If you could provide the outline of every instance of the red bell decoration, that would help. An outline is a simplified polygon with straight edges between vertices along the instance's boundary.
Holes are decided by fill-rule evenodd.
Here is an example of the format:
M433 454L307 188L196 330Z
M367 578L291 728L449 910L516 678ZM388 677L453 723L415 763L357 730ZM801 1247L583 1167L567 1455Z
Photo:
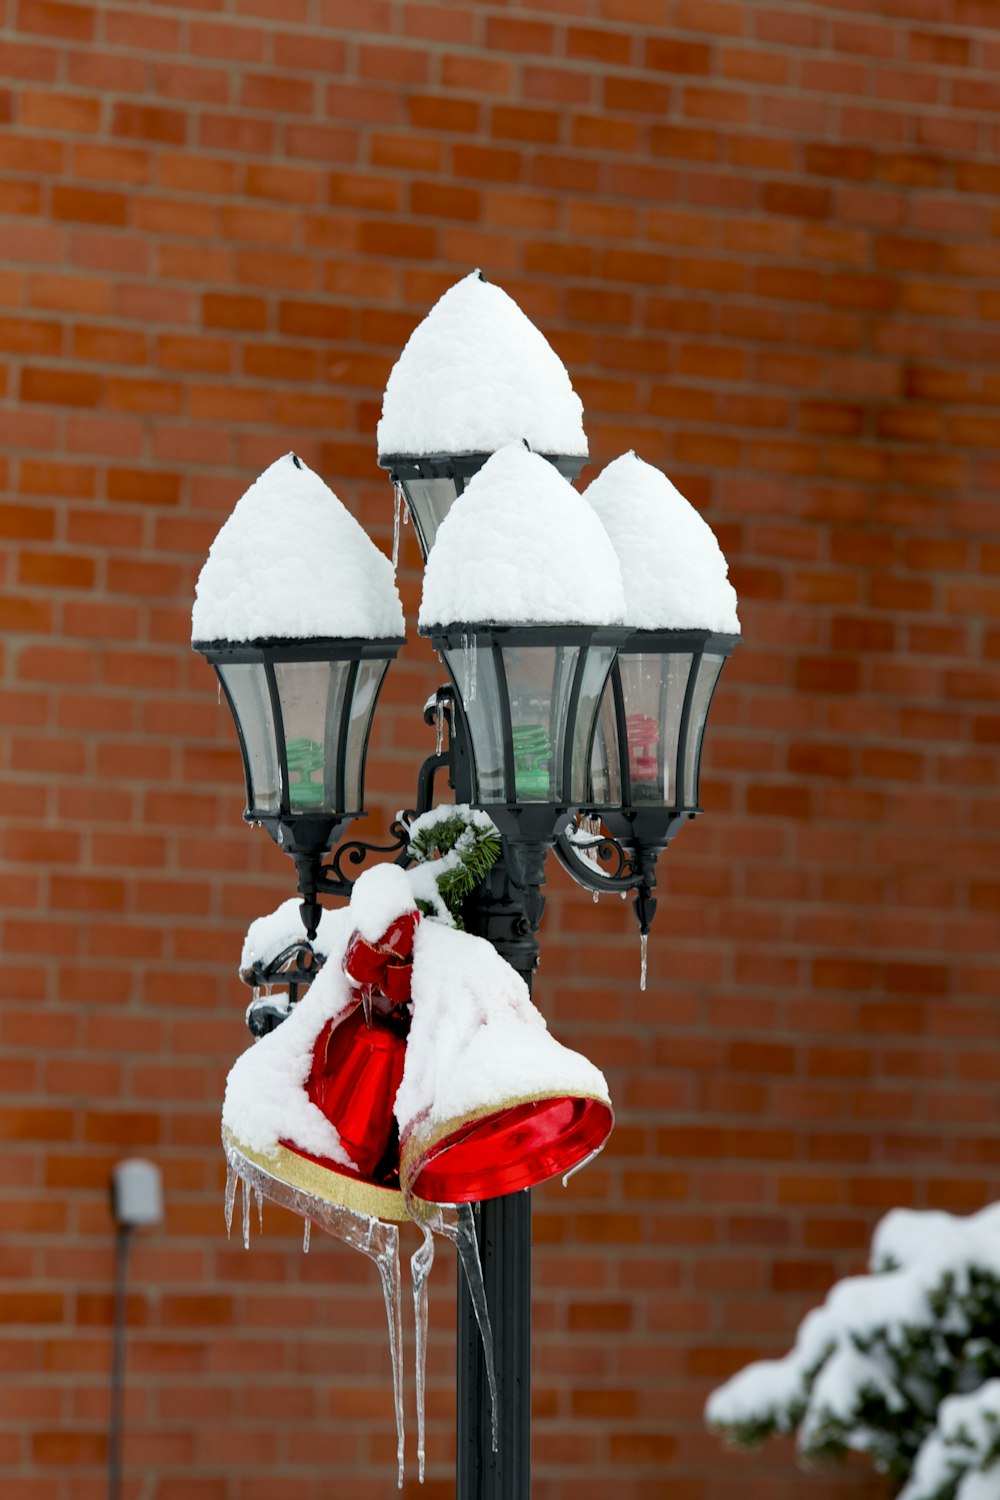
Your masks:
M429 921L421 926L414 948L412 1024L407 1044L407 1063L395 1106L401 1134L401 1183L405 1199L454 1204L499 1197L573 1171L603 1146L614 1124L605 1078L587 1058L556 1041L533 1003L524 980L488 941Z
M377 1181L398 1178L398 1156L394 1150L390 1161L385 1160L391 1142L395 1145L396 1133L392 1107L404 1068L406 1025L392 1013L387 1018L373 1010L369 1018L360 1004L344 1020L327 1023L316 1044L312 1071L305 1087L308 1096L334 1126L359 1175Z
M354 1207L358 1194L347 1183L357 1177L370 1192L366 1200L371 1210L385 1217L406 1217L399 1194L398 1130L392 1109L405 1064L413 937L420 913L403 913L374 943L355 931L348 944L343 961L343 971L360 992L355 1007L328 1022L318 1036L305 1089L309 1098L334 1126L356 1171L310 1155L287 1139L282 1145L330 1175L324 1196Z
M597 1098L559 1096L519 1102L480 1117L465 1120L413 1158L408 1191L427 1201L457 1203L493 1198L534 1186L550 1178L573 1171L601 1149L613 1128L614 1116L609 1104Z

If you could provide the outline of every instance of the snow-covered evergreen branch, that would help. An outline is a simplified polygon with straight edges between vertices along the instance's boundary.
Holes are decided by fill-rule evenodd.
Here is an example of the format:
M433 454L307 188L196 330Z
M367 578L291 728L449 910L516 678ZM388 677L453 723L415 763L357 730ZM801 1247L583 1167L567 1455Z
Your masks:
M871 1273L835 1284L823 1306L809 1313L802 1323L793 1350L782 1359L751 1364L712 1394L706 1407L706 1420L738 1445L756 1445L775 1433L797 1433L798 1449L806 1459L840 1459L850 1450L864 1452L901 1487L898 1500L1000 1500L1000 1203L964 1219L940 1212L894 1210L878 1225L872 1246Z

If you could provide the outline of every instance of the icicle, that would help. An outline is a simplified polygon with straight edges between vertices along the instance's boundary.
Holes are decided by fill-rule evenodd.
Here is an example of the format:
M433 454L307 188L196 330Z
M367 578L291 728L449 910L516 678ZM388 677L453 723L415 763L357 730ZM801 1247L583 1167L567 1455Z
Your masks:
M244 1217L247 1232L249 1223L247 1186L257 1186L269 1200L290 1209L365 1255L376 1264L382 1285L389 1327L397 1433L398 1485L403 1483L404 1433L403 1387L401 1366L402 1330L401 1284L398 1247L399 1237L398 1227L327 1201L275 1178L263 1167L247 1159L224 1130L223 1142L230 1168L244 1184ZM304 1231L304 1249L308 1239L308 1222Z
M238 1173L232 1162L227 1159L227 1173L225 1193L224 1208L227 1237L231 1237L231 1230L238 1179Z
M219 680L217 686L217 705L221 705L221 680Z
M258 1224L259 1232L262 1236L263 1230L263 1196L258 1185L254 1184L253 1190L256 1201L258 1214Z
M370 1032L372 1023L372 992L369 986L365 986L362 990L362 1005L366 1026Z
M242 1223L244 1248L249 1250L250 1240L250 1206L251 1186L248 1177L241 1177L242 1197Z
M254 985L252 991L252 1005L256 1005L260 998L260 986Z
M648 935L645 931L640 934L640 953L641 957L640 968L640 990L645 992L647 980L647 959Z
M600 895L600 891L593 891L593 901L595 905L599 903Z
M444 715L443 708L440 702L436 704L435 713L436 740L435 749L435 754L440 757L443 752L444 730Z
M471 655L469 648L469 638L464 632L458 643L462 648L462 695L468 704L469 696L469 676L472 670Z
M392 560L393 569L397 570L398 564L401 512L402 506L402 487L397 483L394 487L394 514Z
M474 633L471 638L470 655L471 659L467 674L469 679L468 689L466 697L468 702L474 702L476 698L477 684L477 675L478 655L476 647L476 638Z
M621 901L627 900L629 892L626 889L620 892Z
M584 1158L563 1175L562 1180L562 1186L566 1188L570 1179L594 1160L601 1152L604 1148L604 1142L592 1152Z
M492 1452L498 1452L498 1398L495 1369L493 1340L472 1204L457 1204L457 1221L455 1243L467 1284L482 1341L487 1378L491 1400L491 1428Z
M302 1249L304 1254L308 1254L310 1247L311 1221L308 1217L304 1218L303 1238Z
M603 825L599 816L581 815L577 818L579 831L595 841L601 837ZM598 844L593 842L582 845L581 850L582 856L595 866L599 866Z
M434 1257L433 1232L425 1224L419 1224L424 1241L410 1260L414 1308L416 1355L415 1359L418 1471L419 1482L423 1483L425 1475L425 1406L428 1305L427 1283Z
M398 1488L402 1489L404 1481L404 1409L403 1405L401 1281L398 1252L398 1227L373 1219L369 1221L368 1247L365 1251L375 1262L381 1279L389 1329L397 1432L397 1454Z

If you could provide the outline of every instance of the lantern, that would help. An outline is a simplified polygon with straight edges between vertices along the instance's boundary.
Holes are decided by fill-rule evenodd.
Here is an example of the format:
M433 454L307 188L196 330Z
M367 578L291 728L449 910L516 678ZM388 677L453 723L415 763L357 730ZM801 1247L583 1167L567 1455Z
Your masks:
M541 457L515 442L492 456L471 482L447 518L426 568L419 626L441 653L455 685L457 706L467 730L469 801L488 810L536 805L567 809L586 799L596 714L622 632L619 622L623 608L619 566L603 528L572 487Z
M569 480L577 477L587 459L587 444L582 425L582 406L562 362L512 298L476 271L449 289L416 328L389 376L378 433L379 463L403 491L425 560L452 505L494 451L522 438Z
M390 563L323 481L291 453L273 463L244 494L216 537L199 577L192 619L193 646L214 666L237 727L246 783L246 820L261 824L296 861L308 934L314 937L320 913L316 897L321 859L348 821L364 812L364 772L371 725L385 671L402 643L404 618Z

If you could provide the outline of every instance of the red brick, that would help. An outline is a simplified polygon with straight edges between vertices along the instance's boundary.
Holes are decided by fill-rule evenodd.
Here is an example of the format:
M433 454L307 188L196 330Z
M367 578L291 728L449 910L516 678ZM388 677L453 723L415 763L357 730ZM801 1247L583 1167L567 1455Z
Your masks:
M17 13L17 22L26 32L73 41L91 42L95 35L95 12L92 6L62 2L64 0L18 0Z
M539 21L497 16L488 16L485 25L485 43L490 50L537 55L554 51L555 31L553 26Z
M651 37L645 42L644 52L646 68L661 70L670 74L707 74L711 72L713 52L710 44L670 38Z
M479 117L478 106L474 100L448 99L426 95L413 95L409 102L409 116L412 125L419 128L471 134L477 129Z
M184 144L187 136L187 120L183 111L150 105L120 103L115 106L112 121L114 134L140 138L154 142L177 145Z
M492 133L497 138L530 141L534 143L556 143L560 137L560 116L557 111L546 109L530 109L497 105L492 110Z

